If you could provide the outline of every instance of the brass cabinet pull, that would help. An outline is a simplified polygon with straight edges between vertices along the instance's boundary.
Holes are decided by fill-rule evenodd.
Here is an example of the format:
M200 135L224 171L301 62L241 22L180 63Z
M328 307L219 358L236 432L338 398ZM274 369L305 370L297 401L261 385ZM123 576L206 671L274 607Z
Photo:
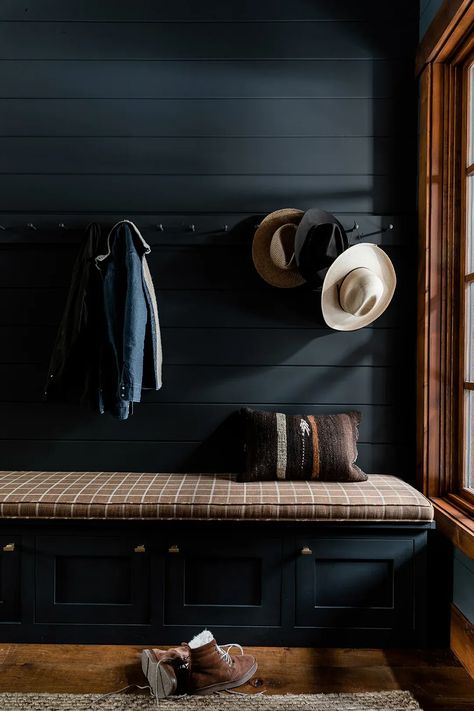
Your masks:
M137 553L145 553L146 551L145 545L144 544L140 544L136 546L135 545L134 552Z
M3 552L14 552L15 550L15 543L8 543L3 546Z
M180 552L179 547L178 545L174 544L169 547L168 552L172 554L177 554Z
M312 550L308 547L310 546L305 546L300 550L300 554L303 555L312 555Z

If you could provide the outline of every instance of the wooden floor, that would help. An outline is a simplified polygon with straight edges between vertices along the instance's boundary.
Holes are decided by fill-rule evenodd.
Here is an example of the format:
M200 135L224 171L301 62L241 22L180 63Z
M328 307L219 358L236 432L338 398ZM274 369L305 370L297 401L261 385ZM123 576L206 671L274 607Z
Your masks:
M254 680L240 689L251 693L264 690L270 693L283 693L354 692L404 689L411 690L425 711L474 711L474 682L449 651L421 651L329 649L267 648L248 648L257 657L259 668ZM139 665L140 647L117 646L39 645L0 645L0 691L27 692L106 693L128 685L145 683Z

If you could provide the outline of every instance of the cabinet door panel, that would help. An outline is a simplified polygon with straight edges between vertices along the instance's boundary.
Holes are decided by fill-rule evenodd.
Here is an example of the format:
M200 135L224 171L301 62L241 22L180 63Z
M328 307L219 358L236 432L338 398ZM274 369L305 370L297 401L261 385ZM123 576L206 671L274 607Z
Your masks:
M312 552L298 555L296 565L296 609L295 622L297 627L368 628L389 628L400 631L411 630L413 623L413 563L414 545L412 539L366 539L322 538L298 541L298 548L303 549L306 545Z
M43 536L37 539L36 561L37 577L36 618L38 622L79 623L88 624L146 624L149 620L149 560L146 552L135 552L136 545L129 539L114 537L108 538Z
M14 622L20 620L20 578L21 538L14 536L0 536L0 622Z
M218 625L233 626L280 625L281 571L281 542L277 540L240 541L203 539L171 544L165 563L165 591L164 622L168 625Z

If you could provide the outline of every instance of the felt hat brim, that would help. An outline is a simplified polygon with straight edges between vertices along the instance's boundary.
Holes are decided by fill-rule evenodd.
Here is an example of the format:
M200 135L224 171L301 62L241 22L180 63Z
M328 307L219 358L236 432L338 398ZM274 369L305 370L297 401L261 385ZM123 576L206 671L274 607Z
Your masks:
M310 208L305 213L298 226L295 241L295 257L298 268L301 274L313 288L320 288L324 280L327 270L340 253L348 248L348 240L344 228L334 215L319 208Z
M322 314L327 325L336 330L345 331L350 331L359 329L369 325L381 316L391 302L396 286L397 281L395 271L391 261L387 254L376 245L364 243L350 247L338 257L329 268L325 277L322 288L321 299ZM343 310L339 300L339 288L344 279L350 272L360 267L364 267L371 270L379 277L383 284L383 293L378 302L370 312L364 315L354 315Z
M284 208L271 213L264 218L261 222L255 233L252 246L252 256L255 268L261 277L269 284L275 287L282 288L295 288L305 283L305 279L301 275L296 269L282 269L275 265L271 259L270 254L270 247L273 235L278 228L286 224L290 223L298 225L303 216L303 211L293 208Z

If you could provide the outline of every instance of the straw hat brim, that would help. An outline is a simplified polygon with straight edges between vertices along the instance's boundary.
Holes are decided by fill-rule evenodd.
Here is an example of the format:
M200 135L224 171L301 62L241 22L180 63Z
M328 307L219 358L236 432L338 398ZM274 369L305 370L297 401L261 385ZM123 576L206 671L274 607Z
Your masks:
M278 268L272 261L270 257L270 245L275 231L280 227L286 224L291 223L298 225L304 213L302 210L291 208L284 208L271 213L264 218L257 229L254 236L252 247L252 256L255 268L261 277L269 284L275 287L282 288L295 288L305 283L305 279L301 275L296 269L292 269L286 270Z
M327 325L336 330L345 331L350 331L359 329L369 325L381 316L391 302L396 286L396 276L394 268L390 259L386 253L376 245L363 243L350 247L339 256L328 269L322 288L321 300L322 314ZM339 289L340 285L348 273L359 267L366 267L375 273L381 280L383 284L383 293L378 303L370 312L362 316L353 315L343 310L339 300Z

